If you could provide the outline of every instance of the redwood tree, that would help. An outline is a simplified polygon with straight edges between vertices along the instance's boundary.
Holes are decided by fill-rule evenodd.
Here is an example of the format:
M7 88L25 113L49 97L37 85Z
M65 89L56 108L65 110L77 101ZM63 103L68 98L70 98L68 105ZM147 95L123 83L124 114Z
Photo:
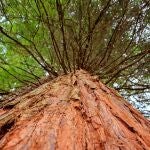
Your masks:
M146 0L126 0L122 1L108 0L48 0L44 1L40 0L0 0L0 7L0 74L0 145L1 149L100 149L144 149L148 150L150 146L150 123L112 88L113 87L132 103L135 102L134 106L141 110L143 106L149 105L149 64L148 64L150 48L149 42L150 34L150 2ZM150 115L148 111L142 111L148 118Z

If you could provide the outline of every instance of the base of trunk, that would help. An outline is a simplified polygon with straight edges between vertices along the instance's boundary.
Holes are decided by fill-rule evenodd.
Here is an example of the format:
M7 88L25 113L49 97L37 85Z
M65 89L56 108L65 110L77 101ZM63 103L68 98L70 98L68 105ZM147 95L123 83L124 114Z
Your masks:
M95 149L102 150L106 149L107 150L148 150L150 147L150 122L147 120L114 90L101 83L95 76L91 76L86 72L81 70L73 74L61 76L48 83L42 85L33 91L7 103L4 107L6 109L0 109L0 122L1 132L0 149L7 150L24 150L22 149L36 150L40 149L42 150L55 149L74 150L72 149L81 150L90 150Z

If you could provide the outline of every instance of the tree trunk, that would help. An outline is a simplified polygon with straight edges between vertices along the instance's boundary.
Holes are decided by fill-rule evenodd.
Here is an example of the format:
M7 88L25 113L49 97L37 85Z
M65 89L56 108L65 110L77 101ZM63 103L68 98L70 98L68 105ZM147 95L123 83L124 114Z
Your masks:
M0 149L5 150L51 150L55 149L62 150L92 150L96 149L101 150L150 150L150 122L145 118L136 110L113 89L107 87L103 84L95 77L82 70L70 74L61 76L53 80L42 85L34 90L7 103L0 110L0 124L1 130Z

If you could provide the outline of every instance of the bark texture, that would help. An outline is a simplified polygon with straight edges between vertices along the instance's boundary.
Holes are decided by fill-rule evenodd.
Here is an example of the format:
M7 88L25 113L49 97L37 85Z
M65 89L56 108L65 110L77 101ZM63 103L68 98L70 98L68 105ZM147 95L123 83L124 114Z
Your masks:
M64 75L44 84L32 91L5 104L0 110L0 124L1 130L0 149L5 150L52 150L56 149L61 150L95 150L93 149L102 150L150 150L150 122L145 118L136 110L113 89L107 87L95 77L82 70L80 70L73 74Z

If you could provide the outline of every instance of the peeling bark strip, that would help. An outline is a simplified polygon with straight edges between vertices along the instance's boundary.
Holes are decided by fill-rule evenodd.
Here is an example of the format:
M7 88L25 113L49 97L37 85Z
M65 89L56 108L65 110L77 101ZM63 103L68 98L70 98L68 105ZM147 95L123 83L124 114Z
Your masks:
M64 75L57 78L52 81L42 85L29 93L17 98L14 100L5 104L4 108L13 105L10 109L0 109L0 123L1 131L0 129L1 136L0 145L0 149L5 150L52 150L56 149L61 150L95 150L93 149L102 150L150 150L150 122L145 118L126 101L114 90L105 86L95 77L91 76L87 72L80 70L73 74Z

